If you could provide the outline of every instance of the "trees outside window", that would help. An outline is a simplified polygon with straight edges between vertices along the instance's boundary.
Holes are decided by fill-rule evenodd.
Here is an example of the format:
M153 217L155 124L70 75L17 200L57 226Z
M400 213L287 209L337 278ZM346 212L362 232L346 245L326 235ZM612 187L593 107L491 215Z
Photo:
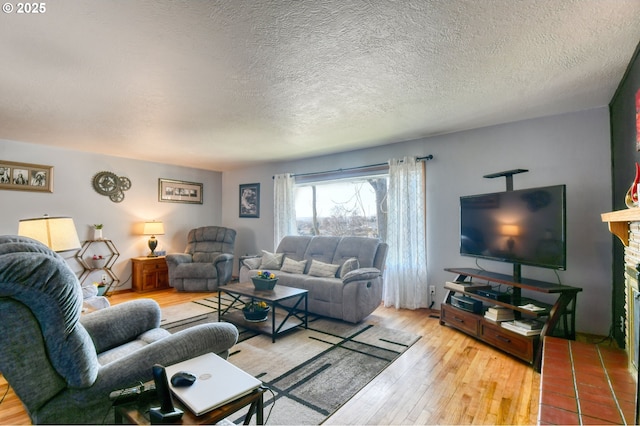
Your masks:
M384 241L386 237L386 208L387 176L383 175L312 183L297 185L295 189L296 211L296 220L299 235L361 236L379 238Z

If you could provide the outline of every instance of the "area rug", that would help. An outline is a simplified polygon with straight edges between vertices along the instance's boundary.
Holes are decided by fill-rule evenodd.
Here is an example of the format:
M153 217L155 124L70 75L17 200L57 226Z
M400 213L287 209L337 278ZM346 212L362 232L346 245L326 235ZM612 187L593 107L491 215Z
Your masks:
M272 391L265 394L265 420L268 416L268 424L287 425L307 425L320 424L415 343L421 337L415 334L385 328L366 323L352 324L321 317L310 316L308 329L297 329L277 338L276 343L272 343L271 337L258 334L239 328L242 340L231 349L229 361L261 380ZM202 315L194 316L192 324L212 321L217 321L217 311L204 320ZM229 419L239 425L244 419L244 410ZM213 305L210 300L197 301L213 310L217 310L217 301ZM188 319L182 318L174 322L181 328ZM171 331L177 328L167 328Z

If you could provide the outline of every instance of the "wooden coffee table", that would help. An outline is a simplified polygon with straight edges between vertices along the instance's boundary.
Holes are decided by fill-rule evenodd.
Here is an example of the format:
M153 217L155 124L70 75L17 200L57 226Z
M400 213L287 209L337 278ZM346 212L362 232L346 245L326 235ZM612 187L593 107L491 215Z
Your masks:
M214 424L247 406L251 406L245 417L244 424L249 424L251 418L254 413L256 414L256 425L264 425L264 419L263 415L264 407L264 402L263 395L267 388L262 386L249 394L238 398L211 411L200 416L196 416L178 400L174 397L174 406L182 410L184 413L180 421L172 424L196 425L205 424ZM161 406L154 392L150 397L145 398L144 394L139 401L114 406L115 414L115 424L124 424L146 425L151 424L149 416L149 408Z
M276 285L273 290L256 290L252 282L245 283L229 284L218 289L218 321L222 320L271 336L274 344L278 335L298 327L308 328L308 290ZM242 309L247 299L251 299L265 302L271 307L266 321L261 322L252 322L245 320ZM223 292L233 298L230 305L223 309L221 305L221 296ZM281 302L292 300L292 305L286 306Z

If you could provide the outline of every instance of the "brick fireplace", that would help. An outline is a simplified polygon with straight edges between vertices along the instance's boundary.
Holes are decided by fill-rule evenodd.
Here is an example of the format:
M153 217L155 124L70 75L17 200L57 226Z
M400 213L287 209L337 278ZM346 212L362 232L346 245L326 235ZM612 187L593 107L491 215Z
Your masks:
M636 385L638 381L638 372L640 356L640 291L639 287L640 275L640 207L602 214L602 220L609 223L609 230L624 244L625 280L625 318L624 323L625 347L628 357L628 369L632 376L636 378ZM638 393L636 389L636 421L640 419L638 407Z

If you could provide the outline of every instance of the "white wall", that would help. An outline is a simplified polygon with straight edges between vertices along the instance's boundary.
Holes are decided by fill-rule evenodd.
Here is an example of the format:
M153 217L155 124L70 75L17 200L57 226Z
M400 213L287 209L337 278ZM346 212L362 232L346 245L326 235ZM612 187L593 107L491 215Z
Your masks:
M166 235L158 236L159 244L157 250L166 250L170 252L182 252L186 245L186 233L193 227L209 225L221 225L222 176L220 172L209 171L67 150L19 142L0 140L0 160L40 164L53 166L54 193L0 190L0 203L2 210L0 217L0 234L17 234L19 219L37 217L47 214L51 216L71 216L74 220L81 241L94 238L92 224L102 223L104 238L112 240L121 255L112 269L123 283L121 289L130 288L130 281L125 282L131 275L131 258L148 254L147 236L140 235L143 221L158 220L164 222ZM172 179L203 183L203 204L166 203L158 201L158 178ZM129 178L132 184L121 203L115 203L94 191L92 185L93 176L100 171L107 171ZM70 261L71 266L77 270L78 265Z
M352 167L382 162L407 155L424 156L432 153L435 158L427 163L428 257L429 284L437 285L438 301L444 296L443 283L453 276L442 269L449 267L474 267L474 259L459 256L459 196L505 190L505 179L484 179L482 175L517 168L530 169L528 173L514 176L514 189L566 183L568 208L567 225L568 242L567 253L567 270L558 273L562 283L584 288L578 296L577 313L577 329L581 332L607 335L611 319L611 292L612 238L599 214L611 210L611 175L609 119L608 108L596 109L496 126L340 154L289 162L275 163L223 173L223 192L222 223L238 230L236 254L257 253L261 249L273 249L273 189L272 175L286 172L301 173ZM261 183L260 219L238 218L238 184ZM555 282L557 278L552 270L522 266L523 277ZM481 266L491 271L511 273L511 265L496 262L480 261Z
M167 234L159 237L160 248L170 252L184 250L187 230L197 226L220 225L237 229L236 255L256 253L261 249L273 249L273 175L286 172L301 173L373 164L408 155L422 156L432 154L436 157L427 163L428 207L428 256L429 284L437 285L439 301L444 294L443 282L453 277L442 269L446 267L474 267L474 260L458 255L459 196L504 190L504 179L483 179L484 174L517 168L530 169L528 173L513 176L515 188L560 184L567 184L568 227L567 271L558 272L563 283L584 288L578 296L577 331L606 335L611 321L611 273L613 240L599 214L611 210L611 178L609 117L607 107L597 109L519 122L334 155L258 166L222 173L60 149L0 139L0 159L54 166L54 194L1 190L0 197L3 212L0 216L0 234L16 234L19 219L48 215L67 215L74 218L81 240L92 238L92 223L103 223L105 237L113 240L121 254L113 270L124 281L130 277L130 258L147 254L146 237L137 234L143 221L155 219L164 221ZM157 178L176 179L204 183L204 205L197 205L157 202ZM104 170L132 179L132 186L121 203L114 203L92 190L91 180L96 173ZM239 184L261 183L260 218L238 218ZM524 266L523 277L555 281L554 271ZM511 273L510 265L481 260L481 266L488 270ZM129 281L122 288L130 287Z

